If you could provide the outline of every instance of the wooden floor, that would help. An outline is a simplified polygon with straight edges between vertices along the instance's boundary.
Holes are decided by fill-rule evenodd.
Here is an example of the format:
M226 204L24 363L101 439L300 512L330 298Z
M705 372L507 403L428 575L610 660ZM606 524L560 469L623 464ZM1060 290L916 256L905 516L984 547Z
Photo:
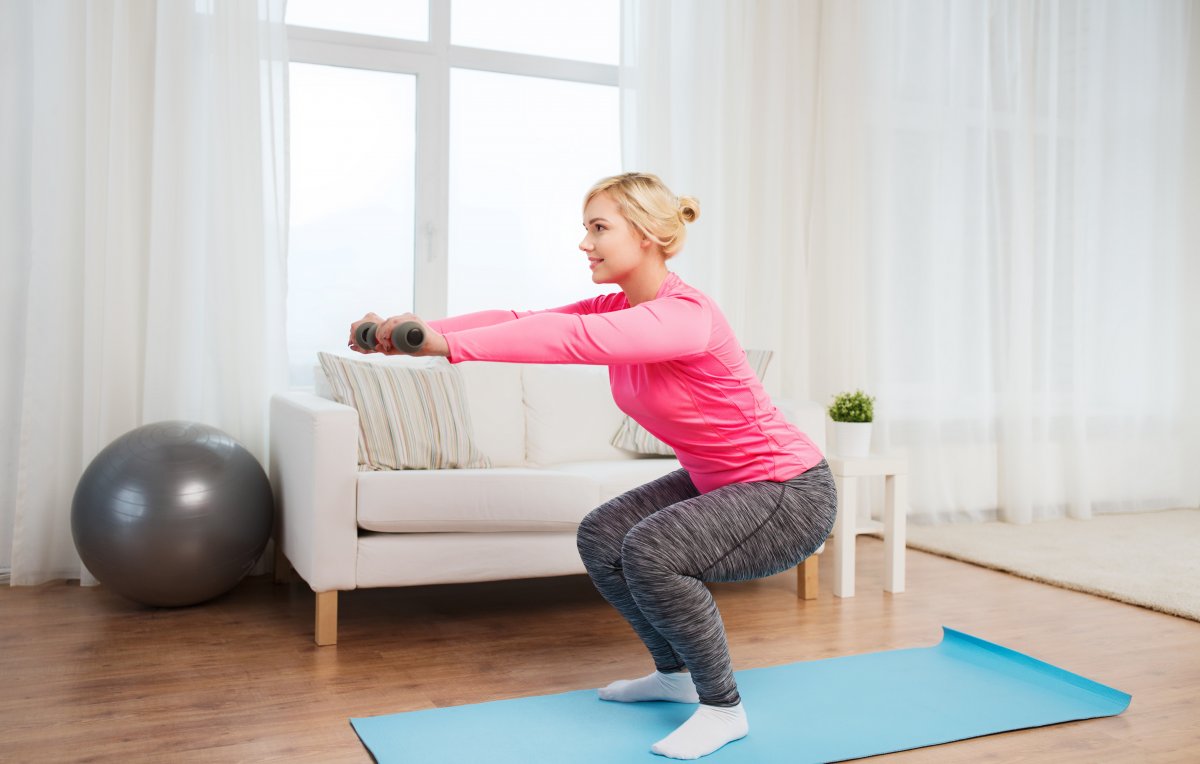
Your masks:
M341 595L340 645L321 649L312 643L313 596L301 585L276 586L266 579L248 580L227 596L197 608L152 611L125 601L108 591L62 583L33 588L0 589L0 762L259 761L371 762L347 721L352 717L598 687L616 678L639 676L653 668L638 640L583 576L358 592ZM830 595L828 559L822 560L823 587L817 601L796 600L793 572L754 582L711 586L725 618L735 669L938 643L944 624L992 640L1133 694L1132 706L1120 716L1008 733L880 757L880 762L1200 762L1200 623L909 550L908 592L894 596L881 592L882 545L875 537L858 538L857 597L839 600Z

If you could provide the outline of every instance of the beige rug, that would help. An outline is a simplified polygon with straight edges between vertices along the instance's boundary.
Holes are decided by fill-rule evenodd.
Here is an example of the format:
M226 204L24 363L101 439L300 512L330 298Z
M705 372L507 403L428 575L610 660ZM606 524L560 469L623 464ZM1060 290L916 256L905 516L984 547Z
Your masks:
M1100 515L1085 521L1067 519L1020 525L999 522L937 526L908 526L908 546L1074 590L1082 591L1200 621L1200 509L1178 509L1157 512Z

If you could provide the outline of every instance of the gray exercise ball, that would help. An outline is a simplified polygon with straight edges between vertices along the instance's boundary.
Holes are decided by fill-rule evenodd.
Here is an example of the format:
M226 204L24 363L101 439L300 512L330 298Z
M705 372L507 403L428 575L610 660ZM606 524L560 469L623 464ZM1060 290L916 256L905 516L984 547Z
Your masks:
M185 421L166 421L142 426L116 439L96 456L80 478L72 503L72 531L76 547L86 567L99 581L129 599L151 606L174 607L200 603L231 590L252 568L267 544L273 520L273 497L270 483L257 459L229 435L211 426Z

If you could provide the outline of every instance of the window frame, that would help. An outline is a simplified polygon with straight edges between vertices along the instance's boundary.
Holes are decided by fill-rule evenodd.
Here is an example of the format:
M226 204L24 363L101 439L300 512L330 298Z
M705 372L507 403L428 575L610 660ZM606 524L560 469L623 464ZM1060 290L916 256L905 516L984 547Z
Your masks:
M413 247L414 273L414 313L432 318L445 317L449 300L449 196L450 74L455 68L617 87L620 66L452 45L450 41L451 0L430 0L428 41L407 40L349 32L288 25L289 63L303 63L413 75L416 79L416 131L414 237Z

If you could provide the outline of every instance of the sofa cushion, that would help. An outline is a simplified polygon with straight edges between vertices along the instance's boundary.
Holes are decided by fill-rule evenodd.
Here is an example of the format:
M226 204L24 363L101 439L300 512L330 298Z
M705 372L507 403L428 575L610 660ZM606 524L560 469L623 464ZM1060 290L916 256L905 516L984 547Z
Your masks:
M577 549L575 528L568 532L454 533L365 533L360 536L357 552L357 586L361 588L456 583L579 574L586 572Z
M584 516L599 504L599 485L587 475L527 468L495 468L361 473L358 482L358 526L366 530L384 532L485 532L574 530Z
M359 417L359 464L373 470L406 469L486 468L491 466L489 460L473 445L471 420L462 380L458 371L441 358L433 362L410 358L406 363L358 360L321 352L318 356L336 400L357 410Z
M526 419L526 459L531 466L543 466L561 463L600 460L628 460L634 456L611 445L610 440L624 415L612 399L607 366L528 364L522 368Z
M455 365L462 378L473 430L473 442L481 453L495 466L525 466L525 418L520 364L483 362L473 362ZM329 400L336 400L323 367L318 362L313 369L315 394ZM399 359L403 363L411 363L416 359ZM395 362L399 357L382 362Z
M461 373L473 427L473 442L495 467L517 467L526 465L526 422L520 364L484 362L470 362L454 365Z
M672 458L645 458L641 459L597 461L556 464L549 468L554 471L587 478L596 484L598 492L597 506L632 489L657 479L680 468L679 460Z

